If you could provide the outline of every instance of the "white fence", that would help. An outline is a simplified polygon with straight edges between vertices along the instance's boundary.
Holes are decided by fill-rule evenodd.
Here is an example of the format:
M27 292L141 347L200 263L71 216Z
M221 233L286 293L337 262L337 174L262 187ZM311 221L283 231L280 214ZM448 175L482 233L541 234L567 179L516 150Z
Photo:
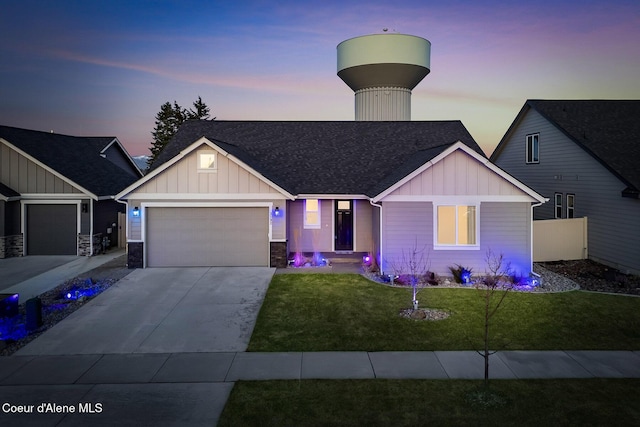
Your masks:
M533 244L534 262L583 259L588 258L587 221L587 217L582 218L543 220L533 221Z

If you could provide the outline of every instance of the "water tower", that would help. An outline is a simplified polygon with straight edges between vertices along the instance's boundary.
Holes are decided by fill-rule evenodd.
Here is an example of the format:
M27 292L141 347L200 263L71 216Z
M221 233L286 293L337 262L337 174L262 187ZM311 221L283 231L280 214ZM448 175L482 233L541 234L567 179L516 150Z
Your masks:
M355 121L411 121L411 91L430 71L430 53L431 43L426 39L414 36L394 33L385 33L357 37L341 42L337 47L337 74L355 93Z

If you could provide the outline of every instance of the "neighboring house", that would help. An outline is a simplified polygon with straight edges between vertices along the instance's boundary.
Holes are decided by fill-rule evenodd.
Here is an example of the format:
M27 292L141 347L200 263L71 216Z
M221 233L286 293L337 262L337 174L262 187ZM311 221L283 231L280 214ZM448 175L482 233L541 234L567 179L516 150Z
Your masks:
M580 217L588 217L588 257L626 272L640 273L640 168L637 163L640 158L640 100L528 100L523 107L491 156L492 161L515 177L552 201L534 210L534 220Z
M532 267L531 229L533 204L543 203L544 198L489 162L460 121L417 122L316 122L210 121L187 121L160 154L145 177L119 193L117 198L128 203L128 247L130 267L191 266L264 266L285 267L291 253L301 252L329 254L343 252L374 253L384 272L388 272L412 248L424 249L432 271L445 274L450 266L458 263L479 273L484 271L486 250L504 254L517 272L528 274Z
M0 258L28 255L91 255L99 251L102 237L110 237L112 246L117 244L117 232L112 225L118 223L118 212L124 212L125 205L115 201L114 195L143 175L116 137L76 137L4 126L0 126Z

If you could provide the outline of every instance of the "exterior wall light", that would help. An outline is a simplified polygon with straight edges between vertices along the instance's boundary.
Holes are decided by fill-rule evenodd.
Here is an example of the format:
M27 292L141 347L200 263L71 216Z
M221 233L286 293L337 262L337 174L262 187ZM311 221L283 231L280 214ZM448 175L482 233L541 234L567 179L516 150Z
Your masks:
M279 207L276 206L273 212L273 214L275 217L279 217L280 216L280 212Z
M138 207L136 207L138 206L134 207L133 214L132 212L133 216L134 217L138 217L140 216L140 212Z

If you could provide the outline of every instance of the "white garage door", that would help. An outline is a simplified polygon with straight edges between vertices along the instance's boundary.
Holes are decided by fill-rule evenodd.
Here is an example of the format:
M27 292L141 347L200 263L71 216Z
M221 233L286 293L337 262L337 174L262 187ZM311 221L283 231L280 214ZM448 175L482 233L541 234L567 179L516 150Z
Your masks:
M146 237L147 266L152 267L187 266L269 266L269 210L265 207L230 207L220 208L198 207L155 207L146 209L147 220Z

